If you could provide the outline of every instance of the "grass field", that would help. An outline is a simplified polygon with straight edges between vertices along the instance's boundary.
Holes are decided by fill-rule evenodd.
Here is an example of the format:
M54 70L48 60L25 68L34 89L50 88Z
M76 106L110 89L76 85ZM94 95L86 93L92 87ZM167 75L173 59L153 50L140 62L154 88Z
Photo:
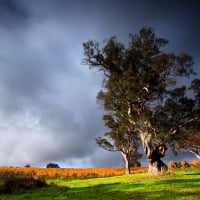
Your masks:
M192 168L181 169L179 168L174 171L171 175L159 176L154 177L150 176L146 173L141 173L129 175L115 176L111 177L89 178L78 177L74 178L48 178L47 181L49 185L48 187L41 188L23 191L24 192L17 192L13 194L0 194L0 200L60 200L128 200L132 199L167 200L196 200L200 199L200 173L198 169Z

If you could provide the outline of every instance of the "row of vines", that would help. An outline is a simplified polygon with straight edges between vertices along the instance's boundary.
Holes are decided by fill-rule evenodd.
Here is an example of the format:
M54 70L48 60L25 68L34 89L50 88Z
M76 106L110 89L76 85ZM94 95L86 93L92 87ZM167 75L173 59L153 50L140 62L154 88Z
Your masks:
M39 168L29 167L31 168L23 167L0 167L0 177L4 176L23 175L31 176L44 177L78 177L84 177L82 178L89 177L102 177L117 176L124 175L124 169L122 168ZM131 173L142 173L147 172L147 167L139 167L137 168L133 168L131 169Z
M10 176L24 176L46 177L63 177L72 178L79 177L77 178L94 177L101 177L118 176L125 175L124 168L45 168L25 167L0 167L0 178L7 178ZM172 162L174 161L169 161L168 166L168 168L184 167L183 168L190 166L195 167L200 167L200 162L196 161L197 160L192 160L187 163L187 162L183 160L178 163ZM130 169L132 174L141 173L145 173L149 170L148 169L147 167L135 167Z

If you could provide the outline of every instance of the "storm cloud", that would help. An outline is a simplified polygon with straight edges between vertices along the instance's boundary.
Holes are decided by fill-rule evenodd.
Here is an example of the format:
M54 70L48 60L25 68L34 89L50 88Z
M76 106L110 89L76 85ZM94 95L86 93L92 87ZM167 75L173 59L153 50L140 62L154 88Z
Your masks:
M61 0L46 0L42 1L36 0L0 0L0 130L1 134L0 147L0 165L23 165L28 164L41 166L49 162L57 162L66 167L116 166L121 164L120 154L103 151L95 143L94 138L103 135L106 129L101 118L103 113L102 109L96 102L96 96L101 87L102 75L81 64L83 57L82 43L90 39L101 41L115 35L123 42L127 42L129 33L136 33L142 26L151 26L159 36L169 39L170 43L168 50L179 52L184 51L194 56L195 70L200 73L199 67L200 61L199 53L200 49L199 2L195 0L187 1L151 1L127 0L121 1L107 0L91 1L71 0L67 1Z

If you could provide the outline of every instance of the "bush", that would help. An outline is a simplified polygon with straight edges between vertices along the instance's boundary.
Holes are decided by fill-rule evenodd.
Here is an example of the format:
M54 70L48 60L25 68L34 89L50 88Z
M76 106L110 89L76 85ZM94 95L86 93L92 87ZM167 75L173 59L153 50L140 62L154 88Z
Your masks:
M189 165L185 160L181 160L179 163L179 167L184 168L189 167Z
M200 162L199 162L196 160L190 160L189 164L191 165L189 166L196 167L200 167Z
M178 164L175 162L171 160L172 161L169 161L167 165L169 169L172 169L178 167Z
M47 164L46 168L60 168L58 164L52 163L48 163L50 164Z
M14 192L21 191L28 189L40 188L45 186L47 185L45 181L46 180L30 177L20 177L22 178L17 177L13 177L13 178L6 179L3 184L2 188L2 192L8 194L10 194Z

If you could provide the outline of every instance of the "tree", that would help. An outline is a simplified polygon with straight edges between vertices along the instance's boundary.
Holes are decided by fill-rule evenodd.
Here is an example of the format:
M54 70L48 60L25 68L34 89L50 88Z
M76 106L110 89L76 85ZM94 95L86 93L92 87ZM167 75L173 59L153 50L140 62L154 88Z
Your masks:
M188 87L180 85L183 78L187 78L194 73L192 68L193 60L190 55L183 53L179 55L172 53L166 53L161 50L168 44L167 40L156 36L152 28L142 28L138 34L130 34L130 41L127 47L118 41L116 37L112 37L101 47L99 43L95 41L89 41L83 44L85 57L83 61L91 68L95 68L104 73L103 89L100 93L102 97L101 99L105 111L111 115L115 121L121 120L122 124L130 129L132 134L140 138L149 166L149 173L155 173L166 169L166 165L162 162L161 158L164 157L167 149L166 144L175 145L178 134L185 141L184 134L186 131L186 126L199 120L199 112L195 115L196 111L195 102L197 100L187 97Z
M189 120L188 120L183 128L184 128L184 131L182 131L182 134L177 134L176 138L175 149L175 150L182 151L187 151L192 153L193 154L200 160L200 117L199 119L200 113L200 80L198 79L194 79L196 80L193 80L190 88L189 89L193 90L195 97L194 105L195 109L190 113L194 116ZM184 139L184 140L182 139L183 137Z
M186 131L185 134L183 137L185 138L184 140L180 137L177 143L176 144L176 150L180 151L191 152L193 154L200 160L200 132L196 130L193 130L195 131L189 133L189 135Z
M141 167L141 162L140 164L139 160L142 156L142 154L137 151L137 155L135 152L132 156L131 154L130 161L128 162L130 162L129 166L132 167ZM122 165L125 169L126 163L126 162L122 157Z
M60 168L58 164L54 163L48 163L46 166L46 168Z
M105 138L100 137L96 138L96 140L97 144L103 148L108 151L114 151L114 152L118 151L121 153L123 160L125 171L126 174L130 174L130 170L131 164L138 162L138 159L142 157L142 156L143 155L138 152L139 143L139 139L136 134L132 133L129 127L125 126L123 126L123 122L118 120L117 122L112 115L104 115L105 126L109 127L110 132L105 133ZM108 141L110 139L112 142Z

